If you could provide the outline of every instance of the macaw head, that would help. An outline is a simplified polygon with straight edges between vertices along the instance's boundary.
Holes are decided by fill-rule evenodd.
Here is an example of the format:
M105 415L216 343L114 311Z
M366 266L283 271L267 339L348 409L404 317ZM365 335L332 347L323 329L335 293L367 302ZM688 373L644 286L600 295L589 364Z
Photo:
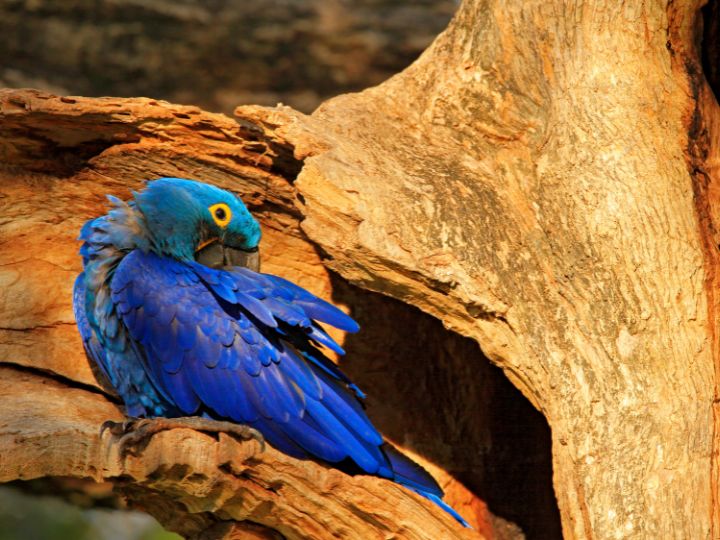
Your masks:
M225 265L244 266L256 269L259 261L258 246L261 235L260 226L237 196L214 186L191 180L176 178L163 178L148 182L145 189L135 195L135 206L141 212L155 248L163 254L183 260L196 259L207 266L220 267Z

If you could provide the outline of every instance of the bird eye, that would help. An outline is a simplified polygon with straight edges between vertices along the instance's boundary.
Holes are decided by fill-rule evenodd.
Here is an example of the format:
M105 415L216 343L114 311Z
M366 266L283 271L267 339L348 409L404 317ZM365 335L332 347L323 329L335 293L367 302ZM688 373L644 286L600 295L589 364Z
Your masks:
M232 218L232 213L228 205L224 203L219 203L209 207L209 210L215 222L219 227L224 228L229 224Z

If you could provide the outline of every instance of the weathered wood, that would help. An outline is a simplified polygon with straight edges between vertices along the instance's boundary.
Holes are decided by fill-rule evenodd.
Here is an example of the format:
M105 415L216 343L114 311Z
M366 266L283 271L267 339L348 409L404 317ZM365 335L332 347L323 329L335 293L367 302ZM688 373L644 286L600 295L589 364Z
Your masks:
M71 387L40 375L2 366L0 370L0 401L14 405L0 409L0 482L49 476L89 477L97 481L113 481L120 492L127 492L133 505L148 511L163 523L187 536L200 535L218 538L236 538L239 530L259 538L277 538L276 530L284 538L354 538L383 539L391 535L400 538L480 538L476 532L460 529L450 517L436 511L421 498L390 482L367 477L350 477L338 471L312 462L293 459L269 447L262 451L257 441L240 443L224 434L214 437L191 430L179 429L159 433L152 437L139 456L118 457L118 447L108 432L100 440L97 427L107 419L122 420L116 406L97 394ZM243 524L237 526L217 527L223 521Z
M716 446L713 419L717 357L716 242L709 241L715 185L712 163L718 143L695 124L713 124L719 113L715 102L699 112L693 89L706 88L694 62L698 3L617 5L607 1L584 10L563 3L465 3L450 28L415 65L379 88L330 101L312 118L320 129L296 121L287 131L300 149L310 133L332 149L308 159L296 184L307 202L304 230L333 257L330 266L352 281L415 303L463 334L477 338L483 349L545 414L552 428L555 482L566 538L647 537L705 538L717 535L716 483L711 482ZM330 220L341 234L327 234ZM338 216L349 216L338 228Z
M332 285L323 264L359 287L388 295L440 319L449 330L473 339L547 418L552 430L554 482L566 538L717 538L720 533L717 462L719 373L718 308L718 104L703 77L695 36L700 35L699 2L620 3L502 2L465 1L451 25L413 66L376 88L331 100L309 117L285 108L240 107L237 120L147 100L64 100L22 91L1 95L0 156L15 168L3 173L4 215L37 217L2 224L16 258L3 263L9 293L19 295L2 305L2 357L91 383L72 331L56 324L71 324L67 299L55 300L34 268L63 277L66 291L78 264L67 248L82 219L100 212L99 192L120 193L150 176L185 174L233 188L246 198L266 226L267 270L292 273L304 284L330 295ZM24 244L43 255L37 263L20 255ZM54 210L36 214L50 196L59 202ZM62 225L55 237L48 234L46 224L54 219ZM461 407L458 414L473 418L476 410ZM483 360L468 353L467 366Z
M60 98L32 91L6 91L0 94L0 110L4 116L0 128L0 152L8 165L1 174L4 249L0 277L5 292L0 323L0 361L45 370L74 382L97 386L79 342L70 305L72 283L80 269L76 236L85 219L105 212L104 194L110 193L129 198L131 189L139 189L144 179L162 176L191 176L237 191L263 224L263 269L290 278L329 299L334 287L316 249L299 229L300 213L294 204L296 193L292 183L301 165L286 142L268 135L247 120L236 121L193 108L146 100ZM483 502L440 468L424 461L439 477L454 503L483 531L493 530L493 519ZM374 342L361 347L368 358L375 357L395 331L384 323L368 324ZM412 418L427 417L423 411L412 411L390 420L390 425L402 425ZM459 461L464 470L476 447L470 445L453 453L468 456ZM168 520L169 512L158 516L165 525L183 531L183 525ZM452 430L454 441L466 427L458 422ZM450 429L434 427L442 441ZM484 430L468 440L488 438ZM377 318L378 313L369 313L360 319ZM142 491L132 491L131 500L136 500ZM454 459L446 451L442 463ZM356 294L353 308L362 304ZM417 442L429 446L431 439ZM415 428L423 434L422 422Z

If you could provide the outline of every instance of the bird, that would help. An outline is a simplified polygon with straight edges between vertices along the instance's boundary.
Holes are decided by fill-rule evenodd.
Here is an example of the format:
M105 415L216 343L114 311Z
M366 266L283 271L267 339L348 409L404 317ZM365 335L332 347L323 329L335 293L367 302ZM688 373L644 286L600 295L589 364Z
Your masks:
M442 499L444 493L432 475L385 440L365 412L365 394L327 357L326 349L343 356L344 350L320 325L326 324L350 333L360 330L356 321L338 308L284 278L259 271L260 225L236 194L197 180L165 177L150 181L127 202L109 194L110 209L105 215L86 221L80 233L83 270L74 282L73 309L84 347L99 377L122 399L126 415L145 428L153 421L177 419L201 427L215 421L247 437L252 436L295 458L319 460L351 473L373 475L391 480L434 502L464 526L470 525Z

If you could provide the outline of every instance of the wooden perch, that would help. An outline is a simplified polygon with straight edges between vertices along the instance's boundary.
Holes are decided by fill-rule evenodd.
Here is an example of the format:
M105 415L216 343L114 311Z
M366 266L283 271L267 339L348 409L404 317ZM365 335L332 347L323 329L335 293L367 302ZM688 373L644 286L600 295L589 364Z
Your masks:
M553 480L565 538L716 538L720 530L717 409L720 347L718 324L718 104L702 75L697 44L700 2L613 3L487 2L465 1L447 31L407 70L374 89L330 100L309 117L286 108L239 107L235 119L146 99L60 98L27 90L0 93L1 231L0 361L53 372L54 383L8 366L3 375L0 470L6 481L33 472L117 479L121 489L169 527L187 534L241 534L232 527L255 527L255 535L278 533L290 538L352 537L459 538L478 534L458 529L441 511L385 480L347 477L316 464L291 460L273 451L258 455L256 445L179 430L156 435L139 460L100 456L96 427L118 412L100 396L72 384L95 385L73 325L69 293L79 265L74 238L84 220L104 212L103 193L126 197L146 179L170 175L196 178L238 191L263 224L264 270L288 277L327 298L347 287L326 273L329 267L355 286L386 295L434 316L452 331L474 340L547 419L552 431ZM378 400L396 401L397 417L419 429L397 433L406 447L427 449L450 496L475 523L486 523L487 513L477 494L459 484L458 478L478 479L484 472L478 450L490 445L485 429L496 396L486 390L483 354L445 336L425 343L452 343L442 357L412 348L429 327L382 315L401 313L395 308L366 314L406 340L381 363L366 363L380 387L388 363L398 362L397 373L422 376L403 388L400 375ZM365 358L383 354L383 342L365 344ZM360 314L375 300L357 295L352 307ZM84 410L78 419L57 405L61 402Z
M0 482L49 476L68 476L114 482L119 492L127 494L133 505L147 510L161 522L188 537L230 538L230 531L217 527L219 523L241 522L259 538L353 538L382 539L391 536L410 539L479 538L477 532L461 530L451 518L436 511L421 498L390 482L368 477L353 477L313 462L293 459L269 447L262 451L257 441L240 443L222 433L218 438L191 430L177 429L156 434L138 456L119 458L116 445L108 433L100 440L98 426L108 419L123 420L117 408L101 395L67 385L40 374L2 367L0 371L0 401L13 406L0 409Z
M234 532L216 528L220 521L243 527L249 522L259 536L275 530L287 538L385 538L389 533L399 538L478 538L478 532L464 530L442 511L413 493L376 478L353 478L328 467L307 461L297 461L271 449L259 454L254 442L241 444L222 436L220 442L206 435L186 430L164 432L154 437L140 459L119 460L108 441L99 441L99 427L105 420L121 418L118 409L99 394L87 392L87 385L97 386L76 336L68 296L78 267L76 234L85 218L103 212L102 193L128 194L129 189L139 187L142 179L172 175L194 177L238 190L264 223L264 267L317 289L320 280L329 280L316 252L299 231L291 181L300 168L288 143L271 138L255 125L185 107L144 100L58 98L31 91L6 91L0 95L4 162L14 164L5 174L2 191L11 203L2 210L23 232L14 235L3 261L6 292L3 310L1 357L4 362L44 370L86 386L65 388L60 382L6 366L2 375L3 403L12 403L0 421L1 481L49 476L72 476L114 481L133 504L155 515L164 525L187 536L200 535L205 528L230 538ZM56 187L55 197L40 185L52 189Z
M144 179L172 175L200 178L238 191L263 223L265 236L263 254L265 270L285 275L329 297L329 277L312 245L301 235L291 182L300 168L290 146L247 121L238 123L226 117L148 100L58 98L31 91L5 91L1 96L4 162L14 164L6 173L3 193L10 202L2 212L24 231L12 237L13 247L4 256L6 294L3 313L1 357L5 362L44 370L85 385L96 385L76 335L68 296L78 267L75 237L84 219L104 211L103 193L129 194ZM352 530L369 539L391 533L403 538L478 537L477 532L463 531L445 513L411 493L382 481L373 489L376 479L353 478L314 463L295 461L271 450L250 462L258 464L256 475L268 486L280 485L276 474L294 467L293 475L315 485L297 486L296 495L308 498L308 506L298 506L283 517L274 500L292 501L286 488L281 498L273 489L255 490L255 497L235 495L232 512L218 502L200 502L198 493L186 499L181 479L205 477L203 490L212 482L213 498L228 499L237 485L230 480L235 474L215 458L207 460L209 439L206 435L170 432L156 436L141 460L118 464L117 457L103 455L96 433L104 420L118 418L118 410L97 394L86 395L86 408L71 416L63 403L73 403L84 390L76 388L51 396L52 408L34 397L34 407L21 407L19 399L44 392L27 388L36 377L22 373L26 385L16 385L11 367L6 367L6 401L15 403L2 430L5 444L15 449L0 466L4 480L27 479L45 475L133 480L134 488L122 487L132 504L145 508L165 525L186 535L198 534L202 527L214 526L220 518L179 520L178 511L224 515L222 521L246 521L274 529L289 538L353 537ZM17 445L15 423L16 405L25 411L19 419L43 428L33 441L46 460L31 461L38 468L18 470L27 462L26 444ZM346 493L355 520L343 523L323 497L335 497L335 491ZM182 438L184 452L203 458L203 466L176 459L177 452L169 451ZM176 504L148 504L147 491L169 495ZM67 421L75 443L58 443L57 428L68 429ZM49 194L39 186L57 187L54 208L42 202ZM171 481L163 471L173 470L173 462L185 473ZM169 482L162 490L144 481L148 476ZM309 525L301 515L313 515L321 508L316 525ZM155 445L165 461L153 461L149 456ZM393 497L373 511L388 488ZM242 458L250 445L232 444ZM58 455L48 450L58 444L63 453ZM133 471L131 462L143 464ZM44 388L42 379L33 388ZM70 456L84 456L80 463ZM341 478L360 487L345 485ZM223 477L229 483L219 489ZM259 465L267 459L268 469Z

